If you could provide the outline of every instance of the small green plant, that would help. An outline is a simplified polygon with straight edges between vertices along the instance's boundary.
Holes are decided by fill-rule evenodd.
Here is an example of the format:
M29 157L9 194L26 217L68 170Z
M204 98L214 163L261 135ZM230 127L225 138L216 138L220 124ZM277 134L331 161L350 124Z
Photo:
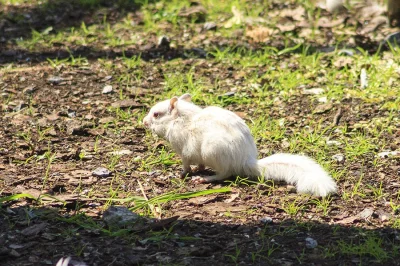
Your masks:
M313 199L309 202L316 204L316 208L322 211L323 215L326 216L328 215L329 211L329 207L333 199L329 196L321 199Z
M235 252L235 254L225 254L226 257L230 258L233 262L234 263L237 265L238 264L238 260L241 253L241 252L240 248L236 245Z
M366 256L370 256L376 259L381 262L389 258L388 254L383 247L383 241L380 237L372 236L368 235L364 240L360 241L360 243L356 244L352 242L347 244L345 241L338 241L338 247L341 253L341 254L352 255L356 255L360 257Z
M292 217L294 217L298 215L298 213L302 212L306 207L303 202L296 199L296 200L284 202L283 203L281 208L289 215Z
M383 193L382 182L381 180L379 187L375 187L371 185L367 185L370 190L372 190L375 200L377 200L383 197Z

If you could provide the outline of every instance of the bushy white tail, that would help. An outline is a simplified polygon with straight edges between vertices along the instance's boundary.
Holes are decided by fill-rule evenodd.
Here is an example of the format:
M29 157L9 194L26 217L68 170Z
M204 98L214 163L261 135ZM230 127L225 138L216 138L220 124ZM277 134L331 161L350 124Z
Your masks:
M268 179L278 180L282 180L288 183L296 185L297 192L302 193L309 193L314 195L323 197L331 193L336 192L336 184L332 178L320 165L310 158L306 156L287 154L276 154L257 161L259 170L264 177Z

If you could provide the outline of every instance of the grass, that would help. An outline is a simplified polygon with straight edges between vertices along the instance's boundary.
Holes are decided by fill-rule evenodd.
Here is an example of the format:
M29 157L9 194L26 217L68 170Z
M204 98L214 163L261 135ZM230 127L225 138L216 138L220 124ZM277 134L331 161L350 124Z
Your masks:
M269 0L250 7L247 1L199 1L208 11L206 20L218 23L217 31L202 31L203 24L179 15L181 9L191 7L191 1L117 1L116 5L122 6L134 3L140 5L140 22L136 21L138 15L129 9L116 18L106 15L94 17L92 24L81 20L77 26L33 28L29 34L5 42L9 45L15 41L15 49L25 50L32 54L53 50L58 46L67 53L65 57L52 56L39 64L52 70L39 77L50 75L72 76L80 71L89 70L95 73L96 77L89 76L84 82L75 81L63 87L51 86L62 93L84 88L75 98L81 102L90 98L85 90L94 86L113 85L113 94L105 95L95 92L98 102L88 102L78 113L111 116L112 120L105 123L91 121L91 129L104 129L106 134L87 137L84 143L73 143L69 152L80 149L76 158L66 163L70 169L92 167L91 159L113 172L106 189L102 190L101 182L88 188L81 182L74 192L92 199L99 193L107 196L99 200L104 208L117 203L130 206L132 210L151 216L160 217L173 214L173 203L217 193L223 193L236 189L263 203L278 206L272 212L281 220L305 220L314 218L319 222L337 222L331 217L357 203L365 208L364 202L372 202L394 215L386 225L398 229L400 224L397 214L400 204L398 194L391 193L392 180L382 180L381 175L390 178L398 158L378 158L377 153L386 150L399 150L396 138L399 126L400 96L398 73L400 56L399 47L391 47L388 51L373 53L358 47L351 56L344 56L339 45L330 53L318 51L318 27L315 23L322 15L320 10L316 11L311 1L288 1L305 8L311 31L310 35L300 39L300 30L286 33L277 33L278 45L269 40L265 43L253 44L246 35L248 30L245 22L225 28L226 23L233 16L232 9L234 5L245 17L254 18L274 7ZM195 103L203 106L216 105L241 113L249 126L262 156L278 152L303 153L312 157L327 169L339 185L339 195L325 198L309 198L291 197L284 186L262 179L256 181L241 177L218 188L191 192L188 180L168 179L170 192L155 184L149 172L166 176L177 175L182 161L166 142L153 145L157 140L148 132L144 133L141 122L149 107L155 102L190 91ZM65 174L53 165L61 162L59 156L60 145L53 141L50 132L54 131L64 136L65 128L56 124L51 126L27 126L17 133L14 139L26 143L25 158L9 157L10 161L22 166L36 167L42 171L41 188L44 192L56 182L51 173ZM392 258L381 236L368 235L358 241L338 241L335 247L323 243L319 251L327 258L342 256L371 257L381 263ZM183 58L150 57L144 46L163 34L171 38L171 51L175 52L184 49L200 48L206 50L207 58L198 58L188 51ZM10 107L19 96L8 92L6 88L19 92L26 87L26 83L16 84L7 80L16 73L27 71L23 66L14 63L0 66L0 72L5 75L1 101L6 114L17 115ZM295 232L305 229L297 225L269 235L261 250L249 254L253 261L270 257L282 247L269 240L276 236L293 236ZM57 201L57 196L43 194L37 199L28 193L0 197L0 205L24 198L35 200L40 204L43 198ZM118 108L96 105L100 102L108 102L131 99L148 106L144 108ZM39 97L31 96L28 107L18 112L38 120ZM73 218L66 218L64 222L96 228L97 223L83 215ZM85 47L94 53L115 51L116 57L105 55L98 58L76 54L78 47ZM232 263L239 264L245 254L239 245L225 257ZM102 4L95 0L79 0L79 4L89 10L97 10ZM123 148L129 140L136 149L129 155L110 154ZM272 14L270 20L254 24L274 28L280 21ZM339 105L343 110L343 117L336 127L331 124ZM323 113L315 113L316 106L331 102L333 108ZM153 241L175 236L168 231L148 238ZM363 89L360 84L360 75L364 68L368 78L368 86ZM307 249L295 254L299 264L307 260ZM321 88L321 94L304 95L304 89ZM19 5L27 1L1 0L2 5ZM256 206L247 215L265 215ZM230 212L224 212L225 219L241 219ZM338 162L331 157L341 153L346 160ZM85 252L85 246L76 246L76 256ZM335 39L346 43L348 37L337 35ZM328 145L327 140L336 140L340 145ZM83 115L76 118L80 123L86 119ZM241 194L240 199L244 202L250 200ZM24 16L14 18L22 24ZM125 231L109 233L127 235ZM1 147L0 152L6 153L7 148ZM8 15L0 13L0 20ZM226 92L234 92L233 96L227 96ZM42 154L35 153L42 147ZM149 52L157 52L153 46ZM50 10L55 7L43 5ZM382 202L391 202L387 207Z

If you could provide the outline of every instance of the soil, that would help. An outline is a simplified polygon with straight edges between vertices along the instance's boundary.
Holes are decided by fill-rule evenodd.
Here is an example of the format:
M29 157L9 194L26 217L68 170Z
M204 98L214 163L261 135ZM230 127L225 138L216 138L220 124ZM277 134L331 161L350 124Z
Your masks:
M181 166L174 161L170 166L154 165L154 171L142 170L135 158L148 158L154 150L169 149L166 143L153 140L139 122L141 116L164 91L165 74L171 67L183 72L194 67L195 77L213 79L212 73L219 72L219 79L229 78L240 83L245 75L252 71L263 72L266 66L243 73L235 66L214 62L212 55L203 55L213 45L257 50L265 44L281 49L286 44L282 36L263 44L239 37L223 37L201 32L202 22L190 30L198 36L186 45L179 41L177 47L158 47L155 33L140 33L146 41L131 47L107 48L101 40L89 46L55 43L52 49L35 48L26 50L17 47L15 38L31 38L31 28L41 31L51 26L55 32L74 26L78 28L83 20L87 25L99 23L106 13L108 22L113 23L130 13L139 25L142 19L139 5L124 9L118 6L104 4L97 8L83 8L73 2L67 4L51 0L54 7L51 12L37 5L29 4L0 6L0 65L0 86L3 99L0 119L0 192L2 197L26 192L36 197L46 195L40 202L26 198L2 203L0 211L0 265L55 265L60 258L72 256L71 265L183 265L355 265L366 264L399 265L397 258L400 245L399 233L387 217L396 217L385 199L374 200L357 196L344 201L340 194L350 183L345 178L339 181L339 195L333 195L328 215L324 215L306 196L302 199L306 207L294 215L287 214L281 202L289 204L300 198L289 185L278 183L273 191L267 186L242 185L232 186L232 191L185 200L172 201L162 205L162 211L156 219L150 212L141 212L141 218L132 225L117 230L103 221L103 214L112 202L103 199L112 197L125 198L145 193L149 198L172 191L181 192L226 187L226 184L188 184L178 187ZM397 195L399 186L400 162L397 158L388 159L381 167L374 166L374 154L369 154L350 164L337 163L336 167L356 179L364 174L365 185L376 187L381 183L388 195ZM268 115L273 118L290 117L294 127L306 126L316 105L307 95L298 95L289 102L282 102L280 108L272 108ZM360 122L389 115L379 105L348 99L343 102L341 108L343 116L339 121L351 128ZM379 244L390 256L384 261L378 260L372 253L357 255L338 252L337 243L363 244L367 234L379 237ZM127 88L118 78L125 70L121 58L123 54L128 57L140 54L145 63L139 67L145 75L141 82ZM359 45L372 52L377 51L381 40L394 29L385 27L380 36L359 33L354 44ZM68 58L72 53L75 58L88 58L88 65L66 65L51 67L46 58ZM400 132L398 128L394 133L380 136L392 151L400 148ZM240 105L233 103L227 108L244 114L245 119L257 115L257 107L244 110ZM325 123L332 123L338 110L336 106L317 116ZM334 41L327 37L320 41L310 40L311 47L316 50L331 46ZM280 149L258 139L261 156ZM112 169L110 177L98 177L91 173L100 166ZM113 164L111 152L130 151ZM182 40L183 31L171 29L173 39ZM116 114L118 108L132 115L128 120ZM113 85L113 93L102 94L105 85ZM229 90L229 83L217 89L219 95ZM274 3L270 11L285 8L285 4ZM317 248L310 247L307 238L318 240ZM105 69L99 58L115 66L111 69ZM322 36L328 36L331 28L320 28ZM10 19L26 15L30 21ZM125 99L121 100L120 91L124 93ZM330 15L323 13L326 18L334 19ZM362 215L372 209L371 215ZM372 189L366 192L373 196ZM352 19L348 14L344 18Z

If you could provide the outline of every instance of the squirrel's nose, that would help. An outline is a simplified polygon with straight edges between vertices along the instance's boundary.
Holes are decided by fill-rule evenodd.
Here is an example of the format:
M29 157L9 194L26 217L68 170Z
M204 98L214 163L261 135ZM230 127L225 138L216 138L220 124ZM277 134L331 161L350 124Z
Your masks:
M143 119L143 123L145 127L149 127L149 124L147 120L145 119Z

